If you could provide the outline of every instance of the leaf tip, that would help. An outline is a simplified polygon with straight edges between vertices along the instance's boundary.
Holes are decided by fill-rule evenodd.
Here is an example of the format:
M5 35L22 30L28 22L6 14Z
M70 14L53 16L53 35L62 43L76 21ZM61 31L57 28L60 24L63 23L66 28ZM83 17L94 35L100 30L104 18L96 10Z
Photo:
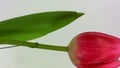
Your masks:
M82 16L86 13L81 12L77 12L77 14L80 16Z

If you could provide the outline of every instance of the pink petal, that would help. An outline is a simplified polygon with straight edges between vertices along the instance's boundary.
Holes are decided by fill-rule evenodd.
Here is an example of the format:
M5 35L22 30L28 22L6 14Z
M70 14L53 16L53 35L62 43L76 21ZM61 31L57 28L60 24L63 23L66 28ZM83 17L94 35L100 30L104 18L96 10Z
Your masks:
M119 38L109 35L103 33L95 32L87 32L80 34L73 39L72 41L74 41L74 44L73 42L69 45L69 49L68 52L72 54L69 54L73 63L74 64L79 68L116 68L120 65L120 61L118 59L120 55L120 38Z

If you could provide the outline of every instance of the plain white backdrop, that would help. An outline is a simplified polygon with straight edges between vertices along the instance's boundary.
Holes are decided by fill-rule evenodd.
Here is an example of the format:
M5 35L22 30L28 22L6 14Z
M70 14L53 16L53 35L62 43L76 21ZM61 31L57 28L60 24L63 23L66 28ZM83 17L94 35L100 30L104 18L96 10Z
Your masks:
M70 0L31 0L33 1L27 0L0 0L0 21L1 21L16 17L30 14L47 11L58 11L67 10L80 12L84 12L85 14L84 16L74 21L74 22L67 26L59 30L49 34L41 38L35 39L36 40L31 40L31 42L35 42L52 44L56 45L67 46L73 37L80 33L88 31L94 31L107 33L115 36L120 37L120 6L120 1L118 0ZM39 49L34 49L26 47L18 47L16 48L15 48L0 50L0 68L75 68L75 67L71 62L67 53L65 52L52 51ZM2 44L1 46L3 46Z

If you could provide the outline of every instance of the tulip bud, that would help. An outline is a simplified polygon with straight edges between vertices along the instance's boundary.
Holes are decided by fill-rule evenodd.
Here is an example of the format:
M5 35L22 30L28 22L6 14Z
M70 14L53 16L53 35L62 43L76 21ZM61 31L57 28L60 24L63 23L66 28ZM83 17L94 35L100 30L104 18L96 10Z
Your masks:
M120 61L118 59L120 55L120 38L119 38L109 35L103 33L95 32L84 32L86 33L82 33L78 35L74 38L73 39L70 43L68 47L68 52L71 60L74 65L78 67L76 68L116 68L120 65Z

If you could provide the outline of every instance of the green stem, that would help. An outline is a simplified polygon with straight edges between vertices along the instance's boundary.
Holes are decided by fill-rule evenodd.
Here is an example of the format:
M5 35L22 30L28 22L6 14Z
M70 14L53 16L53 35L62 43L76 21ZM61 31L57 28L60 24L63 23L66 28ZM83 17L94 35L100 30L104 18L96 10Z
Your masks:
M68 48L64 46L57 46L53 45L43 44L35 43L22 41L12 40L0 40L0 44L9 44L19 46L24 46L28 47L33 48L45 49L50 50L63 51L68 51ZM10 48L9 46L8 48ZM14 46L13 45L13 47L14 47ZM6 48L7 48L7 47L6 46Z

